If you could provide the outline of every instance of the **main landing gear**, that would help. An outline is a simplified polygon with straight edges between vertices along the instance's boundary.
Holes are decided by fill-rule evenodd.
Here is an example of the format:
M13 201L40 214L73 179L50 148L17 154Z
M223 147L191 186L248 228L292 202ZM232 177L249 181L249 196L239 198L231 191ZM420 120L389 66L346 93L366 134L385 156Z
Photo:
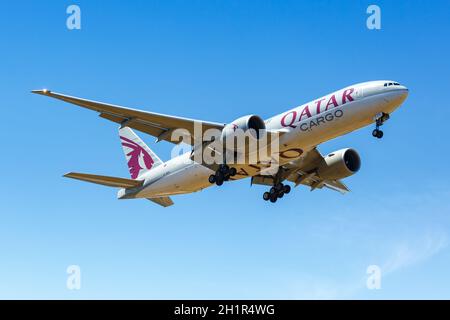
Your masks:
M236 168L232 167L231 169L228 165L225 164L221 164L215 174L209 176L209 179L208 179L211 184L215 184L214 183L218 186L222 185L224 181L228 181L231 177L235 176L237 172Z
M374 119L375 121L376 127L373 131L372 133L373 137L380 139L383 137L383 131L382 131L378 128L383 125L385 121L387 121L389 118L389 114L385 113L380 113L376 115Z
M285 195L283 194L287 194L291 191L291 187L289 185L285 185L281 183L277 184L271 188L269 192L264 192L263 197L264 200L267 201L274 203L276 202L278 198L281 198Z

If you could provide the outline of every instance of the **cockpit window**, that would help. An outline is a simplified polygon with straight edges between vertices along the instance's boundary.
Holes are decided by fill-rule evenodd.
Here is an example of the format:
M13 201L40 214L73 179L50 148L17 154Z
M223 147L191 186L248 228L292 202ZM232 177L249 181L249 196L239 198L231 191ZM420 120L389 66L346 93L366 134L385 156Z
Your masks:
M385 87L394 85L395 86L400 86L400 84L396 82L392 83L393 82L389 83L384 83L384 85Z

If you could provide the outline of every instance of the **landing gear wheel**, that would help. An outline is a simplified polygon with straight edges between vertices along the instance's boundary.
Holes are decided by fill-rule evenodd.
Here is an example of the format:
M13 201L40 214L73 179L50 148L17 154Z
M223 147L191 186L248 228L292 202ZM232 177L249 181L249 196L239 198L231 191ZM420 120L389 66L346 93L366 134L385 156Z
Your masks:
M269 191L264 193L263 196L264 200L270 200L272 203L277 201L277 199L280 199L284 197L284 195L290 193L291 189L292 188L288 185L284 185L283 183L277 183L272 187L271 187Z
M221 173L226 174L228 173L230 169L228 165L224 164L219 168L220 172L223 172Z
M285 185L283 188L283 190L285 194L289 194L291 190L291 187L289 185Z
M276 193L272 194L270 196L270 202L275 203L277 201L278 197Z
M221 172L217 172L215 176L216 184L217 186L221 186L223 184L224 180L224 176Z
M372 132L372 136L375 137L377 137L379 129L378 131L378 129L374 129Z
M379 130L380 129L375 129L374 131L373 129L372 135L377 138L380 139L383 137L383 131Z
M377 136L378 139L381 139L383 136L383 131L379 130Z
M272 195L277 193L277 191L275 187L272 187L269 192L270 194L271 195Z
M210 176L208 180L209 180L210 183L215 183L219 186L223 184L226 181L230 180L231 177L237 174L237 170L235 168L231 168L227 165L225 164L221 164L217 170L214 175Z
M375 119L375 123L376 127L374 131L373 129L372 135L377 138L380 139L383 137L383 133L379 128L390 118L389 114L383 112L378 114L377 114L374 119Z

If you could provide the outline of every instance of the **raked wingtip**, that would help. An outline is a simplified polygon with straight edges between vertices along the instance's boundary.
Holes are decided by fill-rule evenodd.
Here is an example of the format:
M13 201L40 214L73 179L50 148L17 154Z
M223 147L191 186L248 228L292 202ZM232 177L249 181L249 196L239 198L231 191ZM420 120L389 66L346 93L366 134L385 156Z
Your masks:
M45 95L51 92L50 90L46 89L39 89L37 90L32 90L31 93Z

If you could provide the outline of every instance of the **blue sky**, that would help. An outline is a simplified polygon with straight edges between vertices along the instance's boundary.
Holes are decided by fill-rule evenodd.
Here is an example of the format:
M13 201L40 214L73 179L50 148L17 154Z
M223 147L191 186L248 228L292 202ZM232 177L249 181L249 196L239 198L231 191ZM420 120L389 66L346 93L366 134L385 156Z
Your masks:
M448 245L450 228L448 123L449 63L449 1L376 1L382 12L382 30L375 31L366 29L368 1L230 1L18 1L3 3L0 13L0 69L3 151L0 164L2 178L0 208L0 298L87 298L214 299L218 298L257 299L349 298L364 299L450 298L450 250ZM30 90L45 87L56 91L145 110L227 123L244 114L257 114L266 118L358 81L394 79L409 87L411 96L384 127L385 137L381 140L372 139L370 127L323 144L319 149L324 153L350 146L360 151L363 164L360 172L346 181L353 191L345 196L326 190L314 191L298 188L274 205L262 201L263 186L250 187L248 179L193 194L174 197L175 206L165 209L144 200L116 201L116 190L61 178L69 170L127 177L127 169L117 135L117 126L75 106L30 94ZM83 29L71 31L66 28L66 9L71 3L81 6ZM66 289L66 267L76 264L81 267L81 291ZM367 267L374 264L382 268L381 290L366 289ZM152 137L141 135L164 161L168 159L172 145L163 142L155 145Z

